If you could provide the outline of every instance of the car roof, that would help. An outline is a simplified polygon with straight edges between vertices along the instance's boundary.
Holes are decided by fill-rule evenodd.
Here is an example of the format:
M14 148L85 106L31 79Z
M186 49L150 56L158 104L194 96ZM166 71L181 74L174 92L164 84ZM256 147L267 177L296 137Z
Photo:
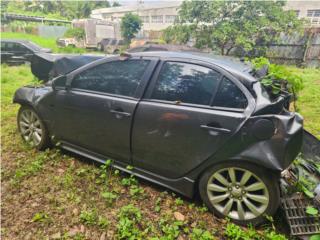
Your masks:
M1 42L8 42L23 43L28 43L31 41L20 39L1 39Z
M151 52L143 52L129 53L133 56L150 57L158 57L163 59L168 58L176 58L187 59L205 62L220 67L234 75L240 78L240 80L250 84L257 81L251 74L250 76L250 71L252 70L252 66L244 62L239 59L232 57L220 56L207 53L195 52L184 52L162 51L157 51Z
M22 43L26 45L32 49L35 50L40 50L41 48L41 47L34 43L28 40L20 39L1 39L1 42L7 42L18 43Z

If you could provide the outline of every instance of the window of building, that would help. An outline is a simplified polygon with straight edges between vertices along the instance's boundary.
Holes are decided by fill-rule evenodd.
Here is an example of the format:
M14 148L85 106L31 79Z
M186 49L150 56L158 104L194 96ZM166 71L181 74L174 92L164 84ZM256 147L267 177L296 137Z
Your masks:
M320 9L315 9L311 10L308 10L307 12L307 16L311 23L312 24L320 24Z
M300 14L300 10L294 10L293 12L295 13L298 18Z
M107 93L119 95L130 96L134 96L135 92L148 65L149 61L147 60L129 60L125 61L115 61L99 65L89 69L81 73L73 79L72 84L72 88L82 89L87 90Z
M176 16L174 15L166 15L165 18L165 22L168 23L174 23L175 22Z
M222 82L220 88L217 93L214 100L214 106L230 108L236 108L245 109L248 103L247 104L247 99L241 90L230 80L224 77Z
M151 16L151 22L154 23L163 23L163 16L161 15L154 15L156 16Z
M140 16L141 19L143 23L149 23L150 22L149 17L150 16Z
M151 98L154 99L169 101L178 101L183 103L187 103L205 105L210 105L211 100L216 89L221 75L217 72L209 68L193 64L172 62L168 62L163 65L160 73L154 88Z

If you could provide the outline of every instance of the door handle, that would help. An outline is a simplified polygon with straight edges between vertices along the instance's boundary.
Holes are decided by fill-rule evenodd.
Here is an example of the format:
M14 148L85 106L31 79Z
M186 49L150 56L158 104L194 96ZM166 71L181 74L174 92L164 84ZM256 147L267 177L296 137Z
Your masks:
M231 130L223 128L219 128L206 125L200 125L200 128L214 131L225 133L230 133L231 131Z
M110 110L110 112L116 115L121 115L122 116L129 117L132 115L130 113L121 111L114 110Z

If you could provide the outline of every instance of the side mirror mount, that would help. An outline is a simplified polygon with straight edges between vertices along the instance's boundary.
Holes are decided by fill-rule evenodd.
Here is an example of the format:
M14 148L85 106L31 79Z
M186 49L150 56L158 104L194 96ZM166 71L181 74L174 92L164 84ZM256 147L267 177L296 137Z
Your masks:
M67 78L67 77L63 75L64 76L60 76L56 78L53 80L52 81L52 85L51 83L53 90L57 90L59 88L64 88L64 89L66 88Z

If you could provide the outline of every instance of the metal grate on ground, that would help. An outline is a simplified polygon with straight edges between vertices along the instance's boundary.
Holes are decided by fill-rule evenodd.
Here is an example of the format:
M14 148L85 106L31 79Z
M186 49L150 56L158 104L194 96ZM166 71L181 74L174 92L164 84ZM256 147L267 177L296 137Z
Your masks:
M306 212L307 205L312 205L312 202L308 199L300 197L294 197L290 198L282 198L282 205L284 210L290 227L291 235L303 235L320 234L320 218L315 216L308 215Z

